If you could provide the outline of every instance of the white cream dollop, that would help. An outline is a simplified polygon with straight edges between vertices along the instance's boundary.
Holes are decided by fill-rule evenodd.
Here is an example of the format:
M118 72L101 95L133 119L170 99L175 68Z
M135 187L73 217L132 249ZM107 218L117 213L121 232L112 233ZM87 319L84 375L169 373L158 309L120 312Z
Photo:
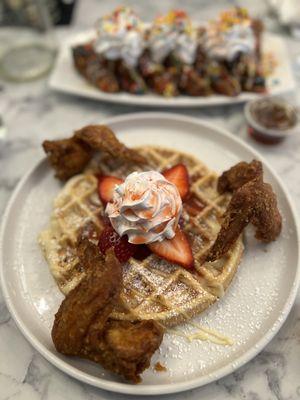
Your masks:
M253 31L250 26L239 25L235 25L230 29L224 32L219 32L213 29L208 28L206 35L205 42L205 47L209 56L215 59L223 59L228 61L232 61L239 53L246 54L252 54L255 50L255 39Z
M240 53L245 54L252 54L255 52L256 40L254 32L252 28L252 21L248 15L247 11L243 9L236 8L222 13L219 18L207 24L206 33L204 36L203 45L209 56L214 59L219 59L231 61Z
M121 59L130 67L135 67L145 47L145 27L143 23L131 9L127 7L119 7L111 14L100 18L97 24L97 28L98 36L94 44L95 51L99 54L103 54L106 59L111 60Z
M107 214L113 227L120 236L128 235L128 242L135 244L149 243L157 241L161 241L166 238L170 239L174 237L178 222L182 209L182 202L177 187L166 179L159 173L155 171L148 171L146 172L134 172L127 176L126 180L121 184L116 186L114 192L112 201L107 204L106 209Z
M148 43L153 60L158 63L162 63L168 55L172 53L180 60L184 63L191 64L195 61L197 46L197 32L191 21L183 11L170 11L167 15L157 18L154 22L150 30Z

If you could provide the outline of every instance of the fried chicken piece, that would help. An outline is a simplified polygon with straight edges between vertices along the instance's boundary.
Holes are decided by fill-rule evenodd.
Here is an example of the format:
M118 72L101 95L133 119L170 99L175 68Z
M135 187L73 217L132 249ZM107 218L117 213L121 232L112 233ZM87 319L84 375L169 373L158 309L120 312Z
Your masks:
M97 320L99 333L103 328L112 310L114 302L117 301L122 283L122 269L120 264L112 252L107 253L105 260L100 254L96 246L89 243L82 255L87 255L87 259L89 263L93 262L93 267L88 265L88 270L87 277L81 281L77 287L64 299L56 315L52 331L52 338L56 348L60 353L68 355L80 355L86 337L92 324Z
M146 162L143 156L141 155L135 150L128 148L123 144L119 141L113 132L110 128L104 125L89 125L75 132L75 138L82 141L92 149L96 151L103 151L108 154L112 157L116 158L121 159L127 162L132 162L142 164Z
M179 81L179 87L182 92L187 94L191 96L206 96L211 94L212 92L209 79L198 74L195 68L184 66Z
M128 148L119 141L111 130L111 129L103 125L89 125L75 132L74 136L68 139L58 140L51 141L47 140L43 142L43 147L50 163L56 172L56 177L63 181L83 171L91 159L95 152L104 152L113 158L119 159L125 162L142 164L146 162L145 158L136 151Z
M160 345L163 337L163 328L154 321L118 321L108 320L113 307L119 299L119 295L122 284L122 268L112 251L107 253L105 260L100 254L97 246L90 242L89 238L82 238L78 244L78 255L87 273L86 277L82 280L78 286L69 293L62 303L56 315L52 331L52 338L56 348L62 354L81 357L91 360L100 364L105 368L120 375L133 382L139 382L141 373L149 366L151 357Z
M242 90L239 81L235 77L228 74L228 75L225 76L221 76L216 79L212 78L211 83L212 88L216 93L224 95L233 97L238 95L240 94Z
M93 47L92 43L86 43L88 44L80 45L76 46L72 48L72 54L74 63L76 68L81 75L86 76L86 71L87 67L91 61L97 59L97 55L94 50Z
M236 190L246 183L253 179L258 179L256 178L263 179L263 169L262 164L259 160L254 160L250 163L244 162L245 161L240 162L225 172L219 177L217 189L221 194L227 191L232 192Z
M113 66L114 62L113 61L111 66L103 57L96 53L93 47L92 43L88 43L84 45L79 45L72 48L72 51L74 64L78 72L85 77L88 81L101 90L108 93L115 93L120 91L120 87L115 74Z
M101 364L103 367L124 377L128 380L137 383L141 380L139 375L147 368L149 367L151 358L160 345L163 337L163 329L159 324L152 320L136 321L132 322L128 321L119 321L109 320L105 326L104 332L100 338L97 334L92 335L92 340L89 335L86 340L86 345L82 351L81 355L91 360ZM97 328L94 330L97 332Z
M109 93L116 93L120 91L120 86L113 70L101 60L97 58L89 61L85 71L85 78L91 83L99 89L104 92Z
M133 68L129 68L126 63L121 60L117 62L116 74L118 77L119 82L122 89L127 92L138 95L143 94L147 91L147 87L145 82L142 76L137 69Z
M47 140L43 142L43 147L46 154L50 163L56 172L55 176L61 180L66 180L75 175L81 172L89 162L91 160L92 154L91 148L82 143L78 142L72 138L60 140L51 141Z
M246 226L251 222L256 228L256 233L255 237L259 240L268 243L275 240L281 232L282 220L277 204L276 196L270 184L265 183L258 177L245 184L235 191L228 207L225 213L221 229L216 240L206 257L206 261L214 261L224 256L230 249L236 241Z

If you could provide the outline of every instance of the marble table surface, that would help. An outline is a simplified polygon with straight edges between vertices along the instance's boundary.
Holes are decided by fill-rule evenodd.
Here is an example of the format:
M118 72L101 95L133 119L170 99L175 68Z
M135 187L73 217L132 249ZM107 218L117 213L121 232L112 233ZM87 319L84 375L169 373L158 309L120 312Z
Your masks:
M0 215L2 215L8 199L22 175L43 155L40 144L45 139L68 135L75 129L86 124L99 123L105 117L136 111L145 111L144 108L121 106L102 103L51 92L48 88L46 78L32 83L15 85L0 81L0 112L6 124L7 132L5 137L0 138ZM286 322L278 334L260 354L240 369L225 378L201 388L180 394L159 397L167 400L195 399L212 400L240 399L255 400L293 400L300 399L300 293ZM103 391L78 382L58 370L45 360L31 347L18 330L7 309L0 292L0 399L45 400L113 399L126 400L130 397ZM251 145L265 157L282 178L294 201L298 212L300 211L300 133L276 147L267 147L255 143L247 136L242 106L227 106L214 109L175 110L176 112L205 119L225 128ZM90 26L97 16L113 7L118 1L102 2L95 0L87 0L79 2L73 27L56 31L58 39ZM126 2L136 6L141 14L151 18L158 10L163 11L173 6L180 7L181 1L143 1L134 0ZM219 1L211 7L213 2L206 0L185 1L186 8L197 17L212 16L216 9L235 2L227 1ZM291 60L295 61L300 47L296 40L286 37L286 42L290 52ZM266 12L264 1L255 5L249 1L250 8L261 15ZM292 99L300 104L300 85Z

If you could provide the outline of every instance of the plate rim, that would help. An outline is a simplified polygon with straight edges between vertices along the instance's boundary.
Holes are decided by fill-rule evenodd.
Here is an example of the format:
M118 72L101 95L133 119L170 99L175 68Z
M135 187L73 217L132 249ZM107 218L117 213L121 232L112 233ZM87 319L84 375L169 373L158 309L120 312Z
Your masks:
M38 160L20 180L13 192L8 202L2 219L0 235L0 279L4 300L13 319L21 332L29 342L42 356L59 369L68 375L80 381L105 390L118 393L137 395L157 395L177 393L203 386L214 381L222 378L241 367L257 355L272 339L276 335L288 316L296 297L300 280L300 259L298 251L298 257L295 274L295 279L291 289L279 314L284 318L278 318L275 322L252 348L238 356L234 361L234 365L229 363L217 370L217 372L194 378L188 381L155 385L145 385L141 386L124 383L109 381L100 377L94 377L72 366L66 361L61 359L48 349L41 343L30 332L16 310L12 300L11 300L4 273L3 250L4 238L8 219L11 213L14 202L23 186L34 172L38 168L46 163L46 157L41 158L43 159ZM264 157L259 154L256 150L239 138L232 135L229 131L203 119L175 114L170 112L137 112L123 115L119 115L103 119L102 124L114 124L122 122L133 122L136 120L151 119L155 120L160 119L189 123L215 130L218 135L226 137L249 151L256 157L262 160L270 171L280 187L285 197L289 207L295 224L295 229L297 242L299 245L300 229L298 215L290 195L278 174Z
M113 104L134 105L152 108L158 107L175 108L193 108L198 107L205 108L210 107L227 106L237 104L242 104L250 100L258 98L265 94L249 92L242 92L239 96L233 97L220 95L204 96L179 96L176 98L167 99L162 96L155 97L152 101L140 95L134 95L124 92L118 94L123 95L127 98L117 97L116 94L106 93L96 89L92 92L87 94L75 88L66 87L62 84L58 84L55 80L55 75L64 50L66 46L70 46L75 43L79 43L80 39L83 35L88 36L93 35L94 29L84 29L73 33L63 39L58 52L58 56L55 62L54 67L48 80L48 84L51 90L66 94ZM283 61L288 69L291 81L290 85L284 88L278 93L272 93L278 95L295 91L296 83L291 64L291 58L286 49L285 43L285 39L274 32L264 31L264 41L269 37L280 41L282 49L284 53L284 58L281 53L281 58L288 61ZM205 102L205 100L212 97L216 97L214 102Z

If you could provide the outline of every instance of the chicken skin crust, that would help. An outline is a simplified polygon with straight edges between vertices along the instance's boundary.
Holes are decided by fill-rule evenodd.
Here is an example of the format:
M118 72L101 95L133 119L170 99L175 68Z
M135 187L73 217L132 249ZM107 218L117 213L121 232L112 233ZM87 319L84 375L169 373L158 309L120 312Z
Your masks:
M245 161L240 162L226 171L220 176L218 180L218 184L217 188L219 193L221 194L227 191L232 192L236 190L249 181L255 179L263 179L263 169L262 164L259 160L254 160L250 163L244 162Z
M90 125L76 131L72 137L66 139L49 141L50 140L43 141L43 148L51 165L55 170L57 179L64 181L77 174L83 171L90 161L95 153L102 152L108 156L128 163L133 163L144 164L146 161L143 156L133 149L130 149L120 142L110 128L104 125Z
M94 268L87 270L87 277L80 282L78 286L69 293L63 301L56 315L52 331L52 338L57 350L62 353L68 355L79 355L83 346L85 337L87 336L92 325L97 321L97 328L101 332L112 310L114 303L117 301L122 284L122 269L120 264L111 251L104 260L98 251L94 251ZM95 246L88 243L86 253L90 252L89 248Z
M132 382L136 383L140 382L140 374L149 367L151 358L162 342L164 331L160 325L153 320L137 321L116 321L108 319L113 307L119 300L119 295L122 285L122 268L112 251L108 252L105 258L101 256L97 247L85 238L79 245L79 256L87 275L64 299L56 315L52 331L52 339L57 351L65 355L82 357L100 364L105 368L124 377Z
M164 330L159 324L152 320L134 321L124 321L108 320L101 335L89 335L86 337L85 344L81 352L81 356L93 361L99 363L105 368L124 377L126 379L134 383L139 383L141 380L140 375L144 370L150 366L150 361L153 354L159 347L162 341ZM93 331L93 327L91 327L91 332Z
M104 125L89 125L76 131L74 136L77 140L81 141L90 147L92 150L97 151L104 152L114 158L116 158L124 161L130 163L144 164L146 162L143 156L133 149L128 148L122 143L118 140L116 136L110 128Z
M47 140L43 142L43 148L46 154L49 162L55 171L55 175L59 180L65 181L71 177L83 171L86 166L90 161L92 157L92 150L86 145L77 141L72 138L67 139L57 140L51 141Z
M221 258L226 255L248 224L252 223L256 229L255 237L262 242L268 243L276 240L280 233L282 228L282 218L278 208L276 196L270 184L263 182L261 165L253 160L251 164L244 163L240 163L230 169L220 177L221 189L233 190L233 195L226 211L224 215L220 231L215 242L206 255L206 261L214 261ZM248 176L250 180L244 183Z

